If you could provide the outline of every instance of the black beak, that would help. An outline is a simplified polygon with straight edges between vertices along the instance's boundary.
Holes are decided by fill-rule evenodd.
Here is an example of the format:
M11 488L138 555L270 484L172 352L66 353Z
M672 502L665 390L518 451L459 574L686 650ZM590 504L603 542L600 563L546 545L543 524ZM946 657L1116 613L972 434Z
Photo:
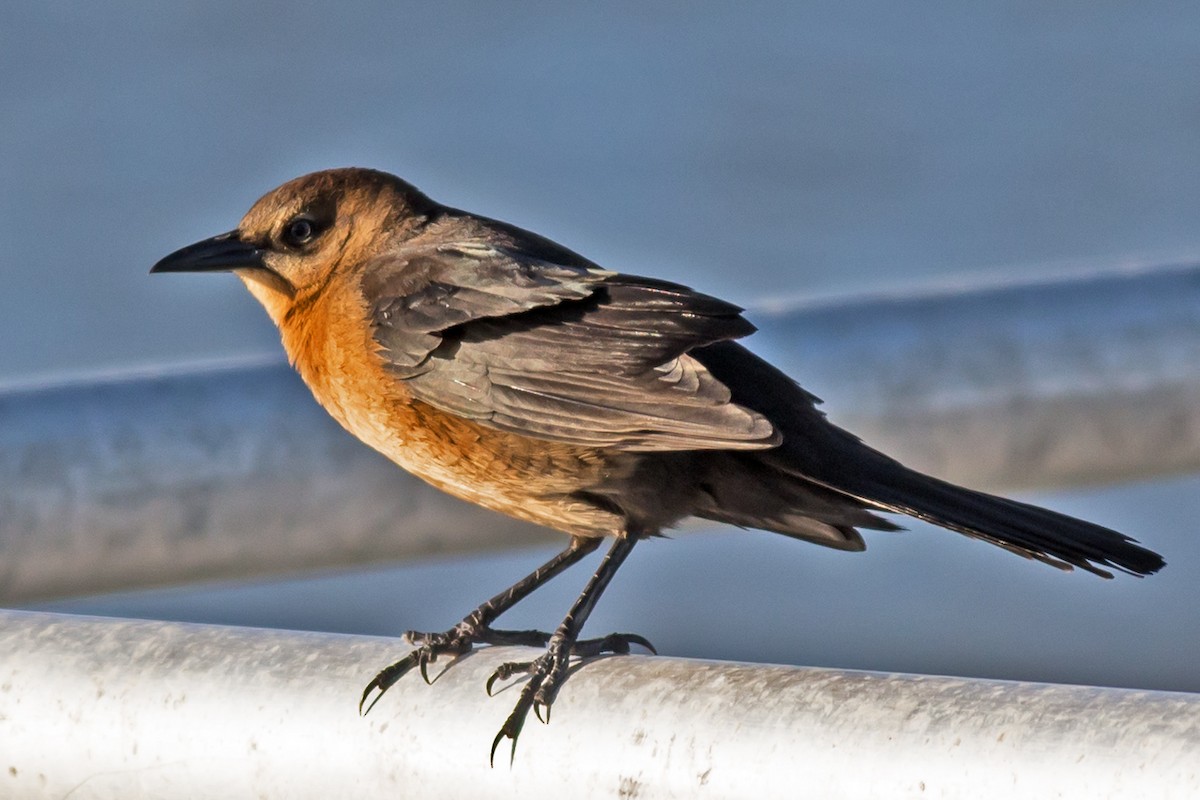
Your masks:
M229 271L241 268L256 267L261 268L265 267L262 249L241 241L238 231L234 230L196 243L176 251L157 262L151 269L150 273L179 272Z

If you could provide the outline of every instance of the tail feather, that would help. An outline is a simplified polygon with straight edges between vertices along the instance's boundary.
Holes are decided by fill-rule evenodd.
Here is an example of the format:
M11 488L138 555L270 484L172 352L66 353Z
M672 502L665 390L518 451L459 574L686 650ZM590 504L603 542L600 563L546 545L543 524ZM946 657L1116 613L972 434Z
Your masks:
M1150 575L1166 565L1161 556L1137 544L1135 540L1108 528L1040 507L963 488L911 470L893 461L879 457L884 467L861 473L843 490L874 506L909 515L997 545L1014 552L1065 569L1077 567L1107 578L1113 577L1109 568L1135 575Z
M870 508L906 514L990 543L1021 555L1065 569L1076 567L1110 579L1112 569L1135 575L1150 575L1165 566L1162 557L1116 531L1039 507L963 488L915 471L863 444L854 436L829 422L817 408L818 400L777 369L734 342L722 342L692 351L716 377L732 389L734 402L763 414L783 433L783 442L778 448L741 454L740 458L755 461L775 472L778 477L763 484L775 489L786 479L804 485L820 485ZM834 522L861 527L872 527L846 518ZM798 503L792 513L805 514L805 503ZM761 526L787 533L785 526Z

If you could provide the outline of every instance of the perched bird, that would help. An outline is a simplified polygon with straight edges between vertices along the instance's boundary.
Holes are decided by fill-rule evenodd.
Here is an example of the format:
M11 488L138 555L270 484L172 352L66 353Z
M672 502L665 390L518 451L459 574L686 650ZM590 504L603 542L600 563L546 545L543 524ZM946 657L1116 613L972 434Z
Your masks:
M287 355L322 406L346 429L405 469L458 497L571 535L564 551L442 633L406 633L415 650L370 680L361 701L437 658L465 653L478 643L537 645L546 649L532 662L504 664L488 682L528 673L529 679L492 745L518 737L530 708L545 719L568 674L569 658L650 645L632 633L582 641L578 635L595 603L636 542L691 516L775 532L846 551L865 548L858 529L896 530L880 511L910 515L1063 569L1075 567L1109 578L1113 569L1144 576L1164 566L1162 558L1115 531L1042 508L965 489L909 469L825 420L813 395L735 341L755 331L739 307L673 283L609 271L547 239L512 225L441 205L394 175L350 167L315 173L288 182L257 201L234 230L179 250L156 263L151 272L233 271L278 325ZM596 549L606 536L614 543L554 634L492 629L492 621L539 586Z

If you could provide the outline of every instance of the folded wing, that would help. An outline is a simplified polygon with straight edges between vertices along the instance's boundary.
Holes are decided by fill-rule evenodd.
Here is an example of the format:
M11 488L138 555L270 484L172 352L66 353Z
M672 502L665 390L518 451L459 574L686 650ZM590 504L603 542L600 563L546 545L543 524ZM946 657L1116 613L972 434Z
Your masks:
M729 389L687 352L694 348L747 335L755 330L736 306L671 283L621 275L570 259L548 260L514 247L452 243L399 251L375 261L364 276L364 293L372 306L376 339L392 370L415 397L435 407L500 430L561 443L637 451L765 449L780 444L779 434L764 416L732 402Z

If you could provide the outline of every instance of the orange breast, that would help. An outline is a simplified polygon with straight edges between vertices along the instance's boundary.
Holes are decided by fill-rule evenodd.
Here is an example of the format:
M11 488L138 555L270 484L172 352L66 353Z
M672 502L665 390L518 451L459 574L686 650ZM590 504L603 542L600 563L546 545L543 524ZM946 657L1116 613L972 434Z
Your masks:
M402 381L389 371L372 336L366 308L354 288L329 286L318 298L300 301L281 323L282 340L289 357L320 404L349 432L405 469L450 494L506 514L571 533L583 535L619 535L620 525L613 515L569 497L571 493L594 484L614 468L613 460L601 450L568 446L514 435L447 413L413 398Z

